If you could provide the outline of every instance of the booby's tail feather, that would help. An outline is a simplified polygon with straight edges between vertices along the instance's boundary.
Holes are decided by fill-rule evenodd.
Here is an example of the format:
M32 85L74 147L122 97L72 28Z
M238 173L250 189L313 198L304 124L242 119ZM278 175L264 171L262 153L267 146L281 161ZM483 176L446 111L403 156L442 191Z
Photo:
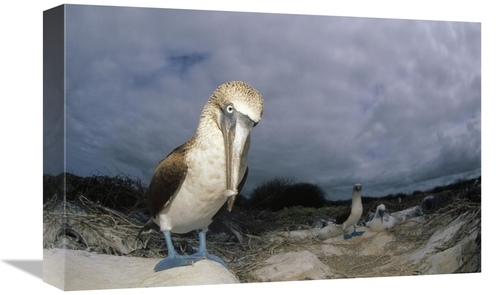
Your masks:
M140 230L136 237L136 240L139 239L140 234L144 231L155 228L157 226L153 219L154 218L150 218L150 219Z

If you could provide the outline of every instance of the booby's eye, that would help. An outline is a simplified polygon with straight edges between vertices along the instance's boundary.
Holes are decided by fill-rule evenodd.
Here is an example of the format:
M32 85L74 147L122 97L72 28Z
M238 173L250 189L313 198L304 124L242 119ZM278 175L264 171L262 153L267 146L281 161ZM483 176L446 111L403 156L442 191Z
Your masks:
M231 103L227 103L224 107L223 112L227 115L232 115L230 114L234 113L235 109L234 105Z

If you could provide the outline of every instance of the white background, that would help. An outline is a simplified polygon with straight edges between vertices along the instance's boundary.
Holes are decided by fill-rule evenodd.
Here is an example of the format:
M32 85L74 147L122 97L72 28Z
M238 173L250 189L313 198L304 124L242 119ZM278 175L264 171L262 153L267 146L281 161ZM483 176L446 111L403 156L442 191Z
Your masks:
M491 1L327 1L315 1L287 2L286 7L279 6L280 1L272 5L267 1L248 1L241 3L226 1L83 1L66 3L123 6L175 8L327 15L482 22L482 187L483 191L482 218L482 274L448 275L390 278L339 280L254 284L223 286L182 287L92 291L92 293L119 294L129 294L140 292L144 294L163 294L174 291L190 292L263 292L323 292L334 294L341 290L355 293L400 292L407 294L448 292L446 294L464 294L472 292L490 293L487 282L496 279L497 267L495 218L498 211L497 190L492 187L496 184L498 157L498 116L495 111L497 106L499 77L499 26L498 11ZM56 1L10 1L3 3L0 13L1 59L0 109L1 131L0 165L1 203L2 209L1 220L0 255L1 293L32 291L39 293L58 292L58 289L44 283L41 278L42 272L42 117L42 45L43 11L64 3ZM39 268L15 267L26 260Z

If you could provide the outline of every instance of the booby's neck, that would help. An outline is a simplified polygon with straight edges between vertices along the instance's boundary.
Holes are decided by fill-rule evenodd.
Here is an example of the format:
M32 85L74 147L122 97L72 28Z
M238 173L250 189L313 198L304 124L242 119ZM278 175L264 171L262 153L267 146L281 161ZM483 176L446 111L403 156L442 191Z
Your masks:
M223 139L222 132L219 125L217 122L219 119L217 115L219 111L215 106L211 105L206 105L200 117L199 123L195 135L192 140L198 145L205 146L213 146L215 138L219 139Z
M361 197L361 193L358 191L354 191L353 194L352 199L352 203L351 207L353 208L357 207L361 207L362 206Z
M380 218L384 216L386 212L385 207L381 208L377 208L375 215Z

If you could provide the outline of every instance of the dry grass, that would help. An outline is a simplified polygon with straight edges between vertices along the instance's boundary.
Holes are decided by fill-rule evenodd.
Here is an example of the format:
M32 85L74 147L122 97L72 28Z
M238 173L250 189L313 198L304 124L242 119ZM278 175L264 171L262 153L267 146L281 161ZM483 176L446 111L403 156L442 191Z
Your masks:
M57 193L45 198L43 209L44 227L44 248L63 248L84 250L106 254L153 258L161 258L166 256L166 247L163 236L159 231L152 229L138 234L143 225L148 218L141 203L143 188L139 187L134 195L135 184L125 181L126 189L118 187L107 181L96 182L97 188L87 187L87 193L100 192L101 198L84 196L82 183L73 185L75 194L65 200ZM277 212L251 211L236 208L233 212L221 212L216 216L208 234L207 247L210 252L222 258L242 282L252 282L256 280L250 275L252 271L264 265L265 260L278 253L296 252L308 249L315 249L323 245L323 241L313 238L297 241L275 238L288 230L307 229L312 218L320 216L333 216L346 206L327 206L319 209L298 207L288 208ZM438 225L446 224L461 216L469 220L453 234L453 238L435 250L442 251L451 247L464 238L478 231L480 236L480 226L473 222L481 217L481 187L468 191L443 191L434 195L440 200L439 209L422 222L406 223L404 227L393 229L392 232L398 241L397 245L388 245L395 254L402 246L417 247L421 245L433 234ZM360 258L351 255L336 257L319 257L322 261L334 270L334 278L365 277L370 275L367 270L379 266L391 263L391 258L387 255ZM198 248L198 236L194 234L173 235L174 243L180 252L191 253ZM415 198L409 198L402 203L383 202L387 207L401 210L418 205L425 194ZM413 265L403 269L394 269L380 273L385 276L418 274L418 265ZM379 204L380 200L363 203L366 210L372 210ZM122 203L134 204L128 211L119 209ZM129 200L119 197L120 192L128 195ZM472 257L479 253L470 253Z

